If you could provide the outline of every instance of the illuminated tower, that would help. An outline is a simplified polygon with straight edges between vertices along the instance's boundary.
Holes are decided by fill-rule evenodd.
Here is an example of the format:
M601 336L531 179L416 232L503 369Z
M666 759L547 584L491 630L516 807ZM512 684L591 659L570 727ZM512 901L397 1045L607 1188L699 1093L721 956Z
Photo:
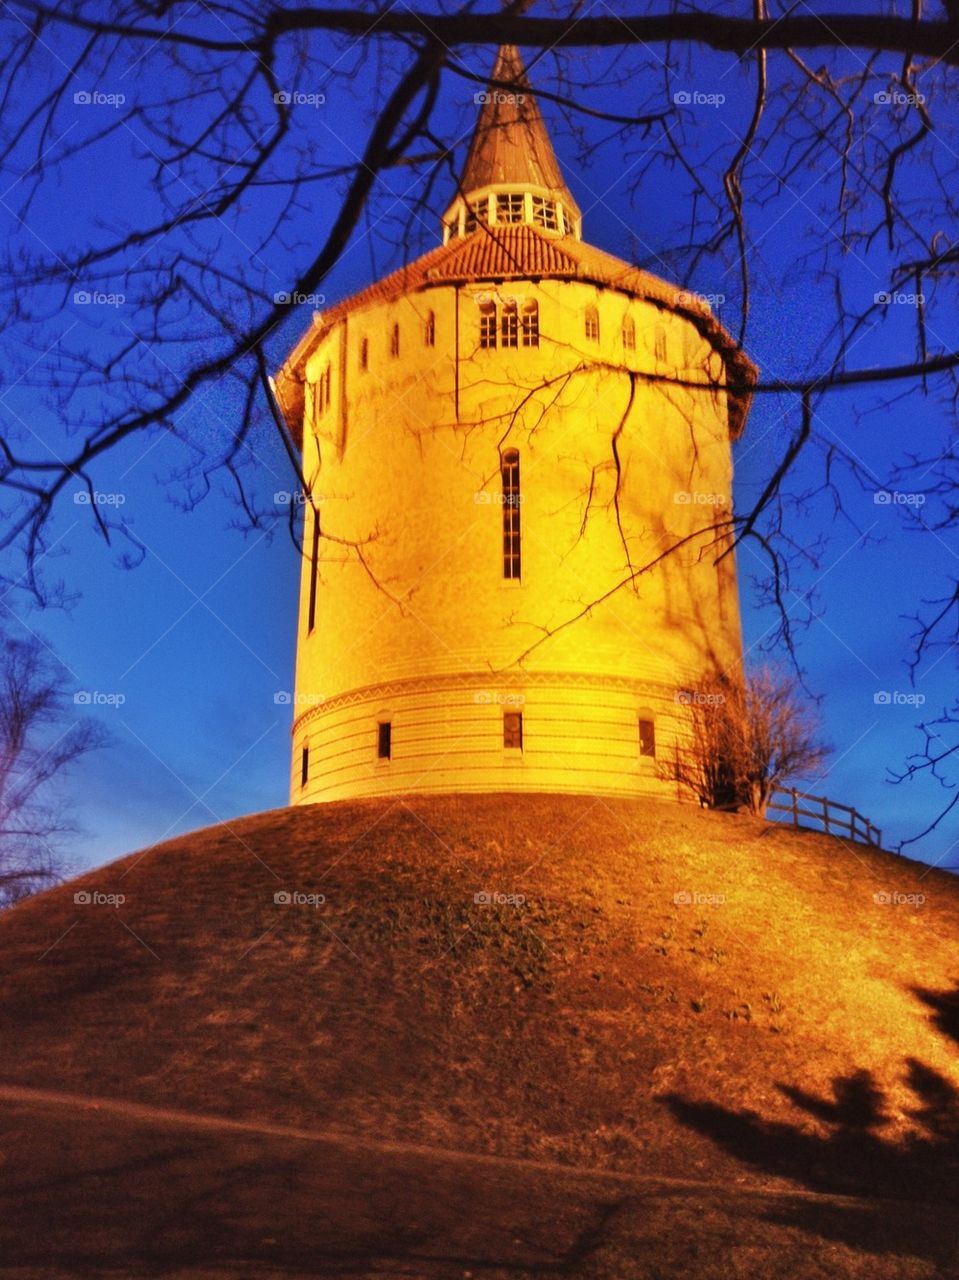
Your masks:
M307 511L299 618L292 773L293 802L416 792L547 791L675 795L661 768L686 724L685 691L712 674L740 669L741 645L734 560L721 525L731 506L731 443L743 428L755 371L701 298L583 242L581 212L567 187L516 49L504 46L498 55L457 192L441 218L442 245L315 318L276 378L279 400L314 494L321 530Z

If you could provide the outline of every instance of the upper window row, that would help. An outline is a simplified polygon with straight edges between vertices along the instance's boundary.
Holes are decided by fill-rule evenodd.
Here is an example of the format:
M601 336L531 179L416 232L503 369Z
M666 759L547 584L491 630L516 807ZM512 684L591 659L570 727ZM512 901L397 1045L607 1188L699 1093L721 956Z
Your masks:
M517 348L520 344L526 348L539 347L539 319L538 304L535 299L529 299L520 309L515 301L505 302L499 310L495 301L487 300L480 304L480 348L493 350L498 345L504 348Z
M471 234L480 226L510 224L531 224L550 231L570 230L562 206L549 197L521 192L493 194L467 202L462 218L458 215L451 219L447 225L449 238Z
M598 310L593 304L584 309L584 332L587 339L593 342L598 342L600 337L600 324ZM621 333L623 348L632 351L636 350L636 330L635 321L630 315L623 319ZM654 334L654 354L657 361L665 362L667 352L665 332L661 326L657 325Z

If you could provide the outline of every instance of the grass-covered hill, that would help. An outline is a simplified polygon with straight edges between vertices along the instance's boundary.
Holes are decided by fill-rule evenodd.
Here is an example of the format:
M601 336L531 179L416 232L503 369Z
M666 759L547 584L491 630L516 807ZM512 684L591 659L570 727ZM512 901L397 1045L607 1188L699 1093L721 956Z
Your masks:
M663 802L582 797L485 795L344 803L275 811L197 832L121 860L26 902L0 918L0 1082L350 1136L724 1186L782 1187L831 1196L867 1196L878 1205L816 1230L853 1256L886 1221L886 1203L959 1199L959 880L914 862L823 836ZM947 1275L949 1243L913 1235L893 1249L906 1269L861 1274Z

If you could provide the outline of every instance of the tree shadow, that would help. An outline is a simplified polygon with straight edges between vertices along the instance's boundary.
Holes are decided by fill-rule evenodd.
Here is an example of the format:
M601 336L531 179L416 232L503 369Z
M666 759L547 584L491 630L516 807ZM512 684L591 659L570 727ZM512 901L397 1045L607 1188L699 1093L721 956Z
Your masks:
M959 1091L949 1078L915 1058L907 1058L903 1078L915 1101L907 1111L910 1127L906 1135L892 1133L886 1095L870 1071L859 1069L833 1079L831 1096L819 1096L800 1087L778 1084L778 1090L806 1115L799 1123L768 1120L750 1110L733 1109L672 1094L666 1100L674 1116L684 1125L704 1135L729 1155L768 1175L787 1179L822 1197L856 1197L858 1202L783 1196L766 1217L874 1253L924 1257L944 1266L959 1264L954 1205L959 1201ZM959 1041L959 986L955 991L935 992L918 990L914 993L935 1011L934 1021L942 1033ZM902 1231L903 1215L915 1217L918 1210L925 1223L922 1231Z
M912 988L913 994L934 1011L932 1021L939 1031L945 1036L959 1044L959 981L951 990L935 991L924 988Z

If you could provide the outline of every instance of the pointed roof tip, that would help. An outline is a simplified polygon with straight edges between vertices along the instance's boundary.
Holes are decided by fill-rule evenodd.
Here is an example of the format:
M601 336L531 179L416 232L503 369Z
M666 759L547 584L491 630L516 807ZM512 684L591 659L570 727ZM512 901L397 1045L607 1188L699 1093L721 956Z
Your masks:
M481 108L461 178L461 189L465 194L494 185L543 188L561 197L567 206L579 212L567 185L529 81L521 54L515 45L503 44L498 50L486 92L475 95Z

